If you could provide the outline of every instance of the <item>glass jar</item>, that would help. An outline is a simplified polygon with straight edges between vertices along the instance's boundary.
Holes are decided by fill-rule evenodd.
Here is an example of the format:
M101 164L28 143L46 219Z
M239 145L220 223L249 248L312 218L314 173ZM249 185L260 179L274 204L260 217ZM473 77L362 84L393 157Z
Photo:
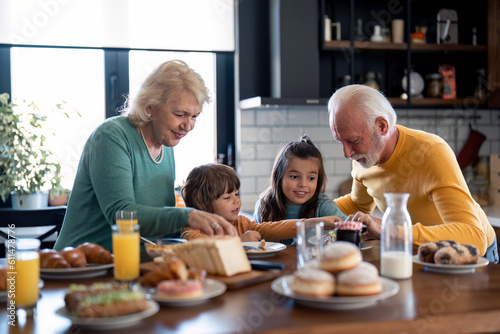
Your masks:
M427 97L442 97L443 93L443 86L442 75L438 73L434 73L426 76L427 82Z
M407 207L408 193L386 193L384 195L387 204L387 208L382 218L380 251L381 267L381 275L389 278L400 279L406 279L411 277L413 268L412 259L413 252L412 223Z

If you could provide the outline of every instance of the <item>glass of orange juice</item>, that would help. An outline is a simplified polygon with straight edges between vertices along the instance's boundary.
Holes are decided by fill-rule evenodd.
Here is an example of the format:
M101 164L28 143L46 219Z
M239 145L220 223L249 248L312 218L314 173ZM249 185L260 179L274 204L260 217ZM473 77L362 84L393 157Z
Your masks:
M119 281L127 281L130 283L139 278L140 254L140 227L137 223L135 224L124 223L120 224L112 225L112 242L114 257L114 278Z
M29 238L18 238L13 240L9 240L8 247L6 243L7 272L8 274L8 300L9 306L14 306L15 310L23 309L29 312L35 310L39 295L40 269L39 255L38 251L40 246L40 240Z
M136 211L122 210L118 210L116 213L116 225L120 226L123 225L129 225L129 226L138 224L137 212Z

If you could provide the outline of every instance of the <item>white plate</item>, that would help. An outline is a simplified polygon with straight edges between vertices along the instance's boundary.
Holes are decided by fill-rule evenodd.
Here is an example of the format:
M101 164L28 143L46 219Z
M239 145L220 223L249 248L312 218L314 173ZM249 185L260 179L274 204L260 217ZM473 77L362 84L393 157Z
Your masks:
M473 273L476 268L483 267L489 264L489 262L486 258L480 257L476 264L463 264L459 265L453 264L441 264L431 263L419 261L418 255L413 255L413 262L423 266L425 271L449 274L462 274Z
M274 256L276 252L286 249L286 245L285 245L281 243L269 242L265 242L265 250L259 251L250 251L246 250L247 257L250 258L260 258ZM242 246L260 247L261 242L242 242Z
M377 301L388 298L396 294L399 290L399 284L395 281L382 277L380 279L382 286L382 292L376 295L368 296L338 297L340 296L325 297L323 298L298 294L293 292L291 285L293 279L293 275L289 275L276 278L271 285L272 290L277 293L294 299L297 303L311 307L327 309L342 309L340 310L357 309L375 305Z
M40 268L40 277L48 279L73 279L95 277L102 276L107 274L108 269L113 268L114 263L109 264L91 264L86 267L78 268Z
M75 325L84 329L95 330L108 330L128 327L138 322L155 314L159 311L159 304L148 299L149 308L144 311L136 313L113 317L91 318L75 317L64 307L57 310L55 314L68 319Z
M371 243L367 242L361 242L360 245L360 250L367 250L372 248L374 246Z
M150 294L150 298L162 304L163 305L179 307L196 305L197 304L203 303L210 299L222 295L226 291L227 287L225 283L212 279L206 279L204 283L204 288L202 296L191 299L185 299L174 297L164 296L153 293Z
M6 301L8 296L8 291L6 290L1 290L0 293L0 302ZM40 290L44 285L44 281L40 279L38 286Z

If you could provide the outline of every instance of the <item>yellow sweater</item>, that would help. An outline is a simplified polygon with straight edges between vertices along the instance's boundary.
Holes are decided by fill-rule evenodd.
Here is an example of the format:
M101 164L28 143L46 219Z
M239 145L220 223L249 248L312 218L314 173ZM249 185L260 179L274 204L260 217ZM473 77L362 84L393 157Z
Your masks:
M358 211L372 213L376 205L383 213L387 207L383 193L394 192L405 192L410 194L407 205L413 224L413 243L418 246L426 242L451 239L461 243L475 245L483 255L496 236L494 230L481 207L472 197L456 159L455 154L444 140L435 135L397 125L399 132L399 138L394 152L385 163L366 169L362 168L357 162L353 161L352 177L354 181L351 193L334 201L345 214L352 214Z

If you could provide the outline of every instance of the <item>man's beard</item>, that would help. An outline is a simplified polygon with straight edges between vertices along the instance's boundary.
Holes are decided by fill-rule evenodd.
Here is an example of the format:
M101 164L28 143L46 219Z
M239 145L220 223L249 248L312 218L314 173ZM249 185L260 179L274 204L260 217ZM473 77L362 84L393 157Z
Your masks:
M364 154L356 154L349 158L352 160L356 160L362 167L366 169L375 166L379 160L384 147L385 143L382 137L374 130L371 137L372 145L372 149L368 153ZM364 158L363 162L357 161Z

